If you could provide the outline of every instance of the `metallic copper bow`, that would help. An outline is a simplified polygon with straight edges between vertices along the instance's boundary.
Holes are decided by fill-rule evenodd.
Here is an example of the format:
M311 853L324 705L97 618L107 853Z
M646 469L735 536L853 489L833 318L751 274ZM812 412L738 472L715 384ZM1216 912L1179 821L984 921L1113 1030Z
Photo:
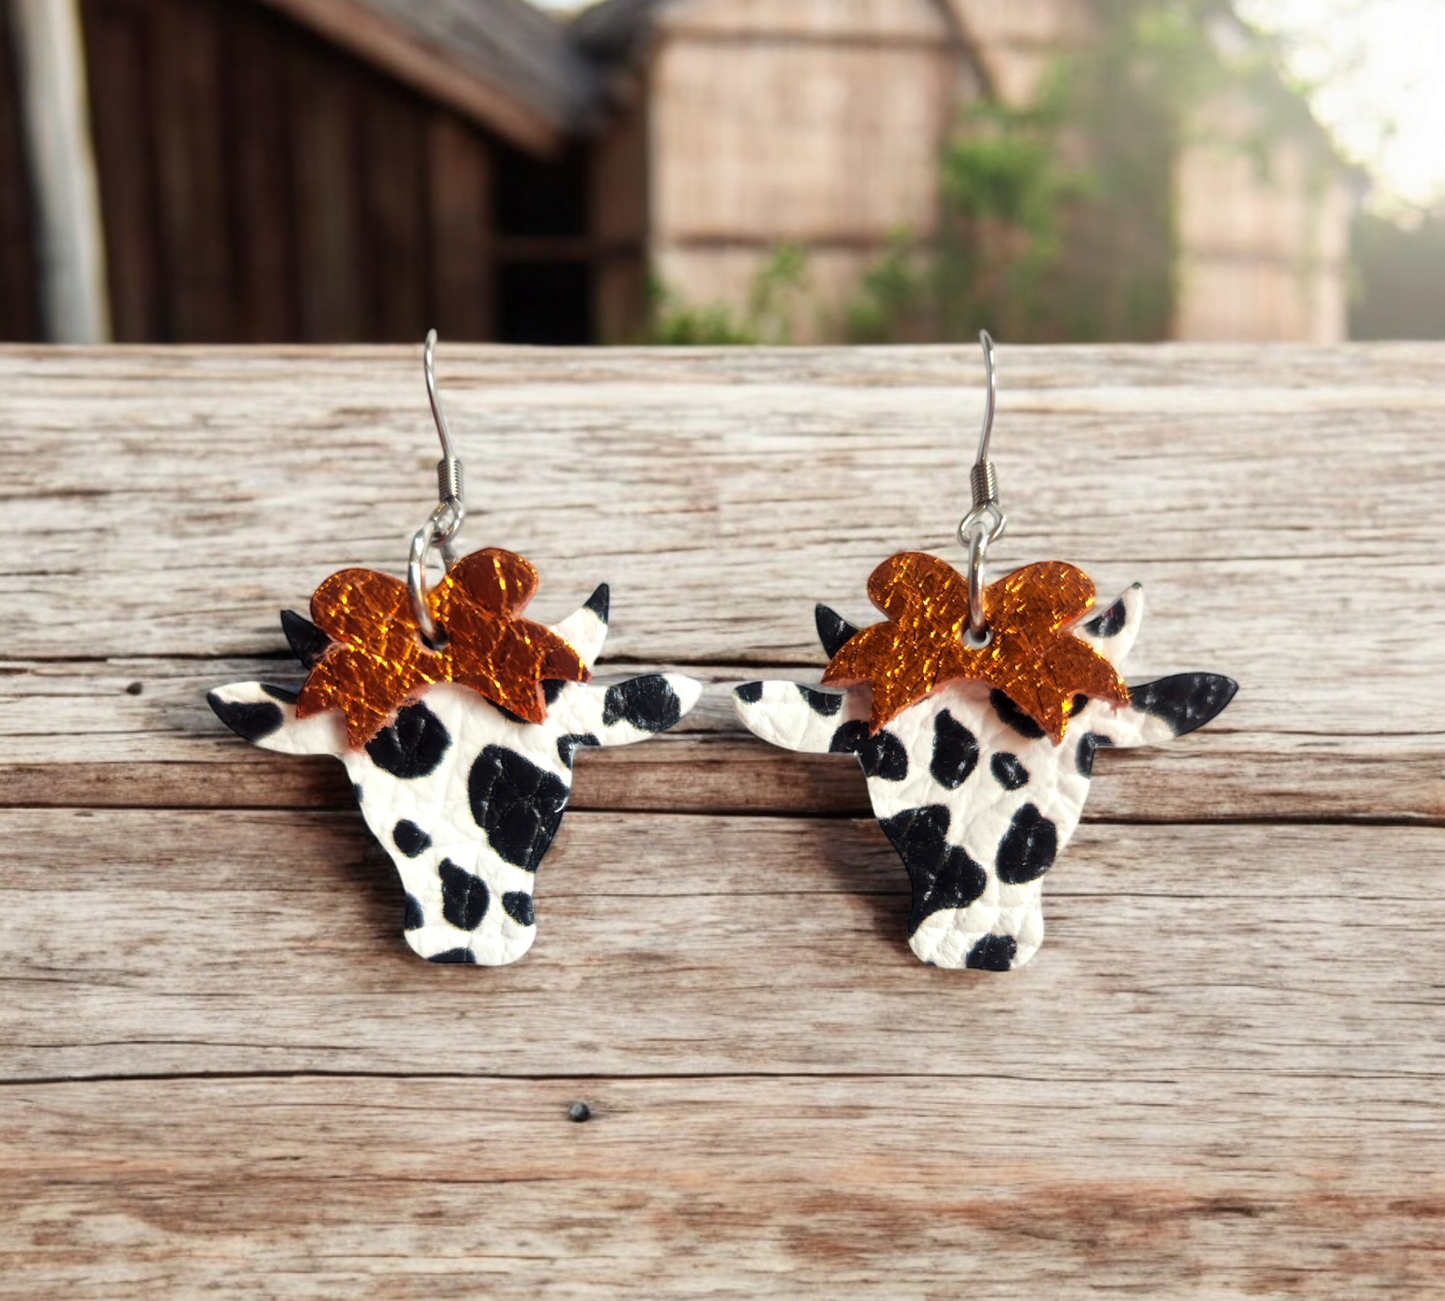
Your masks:
M535 568L520 555L490 548L465 557L454 566L427 596L431 614L448 638L445 647L435 651L422 643L404 582L370 570L348 569L325 579L311 600L311 618L334 642L311 671L296 703L298 719L336 708L345 712L349 744L359 748L374 736L399 706L429 684L450 682L472 688L499 707L535 724L547 717L542 680L588 681L591 674L576 651L550 628L518 616L539 585Z
M986 588L984 598L990 644L975 651L962 640L968 621L968 580L940 559L923 553L901 553L880 564L867 582L870 598L890 619L857 632L833 656L822 680L831 685L871 684L873 731L941 685L958 678L982 681L1003 692L1058 743L1064 737L1072 696L1080 694L1126 704L1129 692L1112 664L1069 630L1094 606L1095 585L1079 568L1060 562L1046 562L1022 568Z

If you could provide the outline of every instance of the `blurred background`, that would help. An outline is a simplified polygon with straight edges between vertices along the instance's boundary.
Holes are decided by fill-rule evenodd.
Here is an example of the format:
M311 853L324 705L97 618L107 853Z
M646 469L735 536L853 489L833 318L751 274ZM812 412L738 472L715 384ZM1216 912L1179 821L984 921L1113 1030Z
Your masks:
M88 342L415 342L434 324L445 338L552 344L894 342L969 340L985 324L1005 341L1186 340L1281 341L1445 337L1445 7L1443 0L605 0L585 7L511 0L0 0L0 339Z

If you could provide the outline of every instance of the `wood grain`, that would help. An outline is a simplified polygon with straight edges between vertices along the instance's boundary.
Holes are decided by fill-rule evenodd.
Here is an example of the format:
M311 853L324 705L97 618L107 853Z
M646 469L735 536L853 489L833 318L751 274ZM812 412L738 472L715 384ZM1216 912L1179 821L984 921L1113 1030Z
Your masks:
M500 143L465 118L430 101L263 5L216 0L82 0L117 338L124 342L411 341L435 323L449 339L497 337L496 221L491 171ZM3 162L5 123L0 119L0 167ZM584 240L583 256L601 255Z
M404 899L382 852L368 847L359 817L295 812L11 810L0 817L14 859L3 884L7 979L26 996L5 1000L3 1078L11 1080L184 1074L334 1072L508 1076L761 1074L1098 1076L1157 1079L1199 1067L1271 1076L1306 1075L1415 1076L1432 1107L1445 1057L1442 989L1429 979L1431 938L1445 923L1445 904L1435 887L1445 866L1445 831L1435 828L1233 827L1085 827L1048 884L1044 952L1014 979L986 982L921 968L905 946L906 878L872 820L570 813L538 879L538 940L527 961L493 972L455 974L411 959L399 934Z
M201 1080L22 1086L5 1092L1 1207L12 1230L71 1297L137 1298L162 1271L171 1294L218 1290L225 1296L525 1297L607 1295L933 1297L942 1278L977 1296L1016 1298L1143 1294L1222 1297L1429 1296L1438 1283L1441 1148L1410 1085L1386 1079L1364 1100L1334 1079L1299 1079L1270 1098L1241 1078L1201 1072L1139 1084L1080 1079L860 1080L775 1079L503 1081L436 1079ZM585 1097L596 1113L585 1125L568 1124L568 1106ZM1075 1137L1067 1146L1041 1146L1039 1132L1066 1126ZM1393 1192L1367 1177L1385 1163L1398 1181ZM70 1215L57 1215L54 1187L64 1186Z
M758 675L817 678L812 601L867 619L866 573L892 549L924 545L948 555L980 403L972 351L605 353L443 347L438 367L477 506L465 541L522 549L543 570L536 617L558 619L608 578L615 624L604 674L679 666L711 684L694 716L649 746L579 755L573 805L539 877L537 946L518 966L490 971L417 963L400 940L401 888L348 802L339 764L259 754L222 731L202 701L208 685L252 678L297 682L275 620L335 567L397 568L428 503L434 451L416 349L0 351L0 845L0 1254L0 1296L759 1297L1435 1297L1445 1258L1445 894L1445 736L1430 707L1444 671L1445 523L1438 510L1445 348L1403 345L1356 349L1003 349L996 454L1012 524L1000 561L1072 558L1113 589L1142 578L1150 604L1130 677L1205 668L1239 678L1241 696L1214 726L1162 750L1100 754L1087 819L1045 888L1046 943L1034 964L1005 978L925 969L905 949L906 883L849 758L786 756L741 733L725 688Z

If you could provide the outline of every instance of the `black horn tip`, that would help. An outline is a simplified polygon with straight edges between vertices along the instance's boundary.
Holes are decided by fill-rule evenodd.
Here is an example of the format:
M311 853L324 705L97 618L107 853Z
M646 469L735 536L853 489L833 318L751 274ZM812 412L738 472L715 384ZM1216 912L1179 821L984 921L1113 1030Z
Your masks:
M323 657L332 644L332 639L313 623L292 611L284 609L280 615L281 626L293 652L305 667L310 669Z
M823 648L831 659L858 631L857 627L848 622L826 605L819 603L815 608L815 622L818 635Z

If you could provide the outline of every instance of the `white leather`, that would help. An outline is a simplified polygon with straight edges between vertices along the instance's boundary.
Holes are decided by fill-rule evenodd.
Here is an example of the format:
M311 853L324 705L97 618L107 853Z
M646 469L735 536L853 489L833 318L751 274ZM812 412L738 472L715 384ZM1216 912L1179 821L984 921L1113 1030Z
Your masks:
M1046 735L1026 736L1002 716L985 685L955 679L899 713L865 744L894 753L894 762L867 776L870 799L878 821L904 835L920 812L941 821L936 805L946 810L947 829L939 853L957 846L985 873L982 890L967 906L931 910L910 934L909 945L920 959L940 967L963 968L980 941L996 936L995 953L1006 953L1012 940L1011 968L1023 965L1035 954L1043 939L1041 900L1042 872L1028 880L1010 882L1000 878L1000 854L1017 817L1024 828L1051 825L1057 857L1076 829L1088 792L1094 746L1129 747L1171 740L1176 733L1166 720L1138 708L1092 699L1069 719L1065 739L1057 745ZM871 690L866 684L842 691L771 681L740 689L734 700L743 723L760 738L788 749L817 753L839 749L842 736L855 742L871 713ZM1124 612L1110 635L1088 632L1082 623L1074 632L1120 669L1143 620L1143 591L1138 585L1125 592L1111 610ZM977 743L977 762L955 787L939 777L938 751L946 735L961 735L960 727ZM1027 780L1012 790L994 773L995 761L1011 783L1022 770ZM906 774L896 772L900 764L890 736L906 756Z
M590 737L588 744L623 745L647 739L655 732L636 725L624 714L608 716L609 692L643 684L652 696L667 699L659 681L675 695L678 718L696 704L702 684L683 675L669 674L631 680L630 684L561 683L541 725L508 717L472 689L452 684L435 684L416 697L450 738L433 772L402 777L375 762L368 749L350 749L339 710L299 721L286 695L259 683L238 683L212 692L213 703L223 718L237 706L255 706L274 727L254 743L285 754L329 754L346 764L368 826L391 855L407 893L419 909L421 925L404 931L409 946L422 957L466 953L466 960L489 966L511 963L528 951L536 935L535 923L520 922L502 903L509 898L514 910L529 912L536 871L508 860L495 849L493 836L477 821L469 789L472 768L482 755L502 750L514 757L505 761L530 780L533 773L564 805L573 772L558 744L566 737ZM455 868L486 885L486 911L475 928L465 930L446 918L442 868L446 863L451 881L459 881ZM605 641L608 623L586 606L555 627L591 668ZM405 822L417 828L431 842L413 854L403 851L396 830ZM466 881L463 897L474 902L484 896ZM526 826L525 802L509 804L518 819Z

